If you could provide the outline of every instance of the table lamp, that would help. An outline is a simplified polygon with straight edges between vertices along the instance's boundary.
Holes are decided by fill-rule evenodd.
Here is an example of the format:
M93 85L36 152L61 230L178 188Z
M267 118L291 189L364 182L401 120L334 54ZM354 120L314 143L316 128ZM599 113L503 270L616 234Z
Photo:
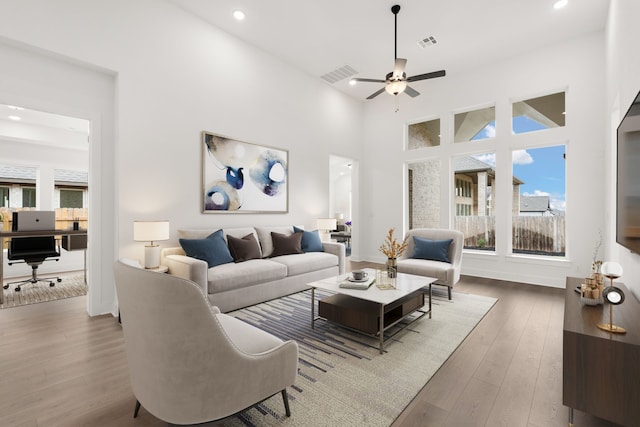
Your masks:
M150 242L150 244L145 246L144 265L146 269L152 269L160 267L160 246L153 243L155 242L163 240L168 240L170 234L169 221L164 220L162 221L134 221L134 226L133 235L134 241Z
M620 264L613 262L606 262L602 264L601 271L604 276L610 279L610 286L604 289L603 294L604 299L608 301L610 310L609 323L598 323L597 327L603 330L614 333L619 333L623 334L626 333L626 329L613 324L613 305L621 304L624 300L624 293L620 288L613 286L613 280L621 277L623 270Z
M334 218L317 218L317 229L321 232L322 236L321 241L327 241L330 239L327 237L329 234L329 232L335 230L337 227L337 220Z

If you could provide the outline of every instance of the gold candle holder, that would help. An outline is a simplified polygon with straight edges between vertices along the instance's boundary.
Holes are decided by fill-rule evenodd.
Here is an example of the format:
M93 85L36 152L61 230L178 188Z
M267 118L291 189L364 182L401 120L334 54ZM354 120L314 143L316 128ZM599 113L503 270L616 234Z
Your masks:
M602 265L602 274L610 280L610 285L604 292L605 299L609 302L609 323L598 323L597 328L613 333L618 333L622 334L626 333L626 329L622 327L613 324L613 305L621 304L624 299L624 295L621 290L613 286L613 280L622 276L622 268L619 264L612 262L607 262ZM609 294L613 294L610 297Z

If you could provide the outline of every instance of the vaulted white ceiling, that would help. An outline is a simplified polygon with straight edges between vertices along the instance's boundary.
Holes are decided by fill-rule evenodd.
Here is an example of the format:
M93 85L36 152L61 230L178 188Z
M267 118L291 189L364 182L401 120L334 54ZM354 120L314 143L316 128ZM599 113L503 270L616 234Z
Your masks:
M357 77L382 79L393 69L394 51L394 17L390 10L392 5L399 4L401 9L398 15L398 56L408 60L406 71L408 76L444 69L450 74L460 73L491 62L604 29L607 19L609 0L570 0L565 8L557 10L552 7L555 0L414 0L392 1L352 0L168 0L233 35L318 78L344 66L349 66L358 72ZM361 83L351 87L347 78L335 83L327 83L348 94L362 100L382 86L376 83ZM411 83L410 85L423 94L435 80ZM432 35L438 43L422 48L417 42ZM244 11L247 18L240 22L233 19L232 12L237 9Z

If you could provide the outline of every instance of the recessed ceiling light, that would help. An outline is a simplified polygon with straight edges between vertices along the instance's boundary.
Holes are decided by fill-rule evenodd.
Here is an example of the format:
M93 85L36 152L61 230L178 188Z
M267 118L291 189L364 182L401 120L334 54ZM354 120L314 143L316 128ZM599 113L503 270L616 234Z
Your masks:
M563 8L568 5L568 0L556 0L553 6L555 9L559 9Z
M351 86L355 86L357 83L357 81L353 79L352 78L349 82L349 83Z
M11 115L7 117L11 120L17 121L21 120L21 117L13 115Z
M16 110L24 110L24 108L16 106L11 105L7 105L8 108Z
M244 12L240 10L236 10L234 11L233 12L233 16L236 20L240 21L244 20L246 16Z

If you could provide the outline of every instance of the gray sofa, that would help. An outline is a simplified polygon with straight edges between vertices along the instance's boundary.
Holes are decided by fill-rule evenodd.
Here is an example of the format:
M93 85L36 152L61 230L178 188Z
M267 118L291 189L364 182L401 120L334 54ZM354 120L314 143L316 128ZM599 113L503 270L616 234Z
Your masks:
M212 305L217 306L223 313L308 289L309 282L345 273L345 246L340 243L323 242L323 252L310 252L278 256L270 258L274 248L271 232L289 235L293 234L293 226L277 226L275 227L254 227L224 228L223 232L226 240L228 235L241 238L252 232L259 243L262 258L249 260L237 263L228 263L208 268L207 262L186 256L182 247L164 248L161 253L161 264L168 267L169 273L195 282L201 287ZM204 239L219 228L213 229L187 229L178 231L179 237L185 239Z

